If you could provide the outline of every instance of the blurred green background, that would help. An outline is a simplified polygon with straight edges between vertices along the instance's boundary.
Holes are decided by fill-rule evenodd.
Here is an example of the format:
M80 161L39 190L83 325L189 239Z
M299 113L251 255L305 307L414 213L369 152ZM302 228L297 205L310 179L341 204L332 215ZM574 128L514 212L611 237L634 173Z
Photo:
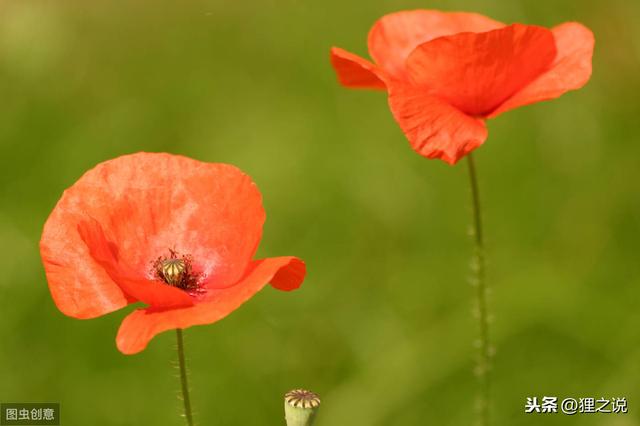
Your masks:
M470 203L465 163L452 167L414 155L390 114L383 93L344 90L336 82L327 57L332 44L366 55L366 32L379 16L396 10L418 8L477 11L503 21L553 25L573 19L593 29L597 40L593 80L582 90L553 101L515 110L490 122L490 140L477 152L488 249L488 280L492 290L495 425L640 425L640 265L640 146L637 135L640 110L640 1L596 0L306 1L297 0L231 1L58 1L2 0L0 12L0 401L60 401L64 425L181 425L174 333L158 335L144 352L132 357L119 354L114 341L119 322L132 308L83 322L62 316L50 298L38 252L41 227L63 190L98 162L140 150L179 153L204 161L233 163L250 174L263 192L268 218L259 256L298 255L308 262L308 278L299 292L283 293L267 288L222 322L185 331L194 404L199 425L281 425L283 392L296 387L312 388L324 398L317 426L358 425L471 425L475 390L473 364L476 329L471 312L472 290L468 284ZM524 415L526 396L627 397L631 409L628 415Z

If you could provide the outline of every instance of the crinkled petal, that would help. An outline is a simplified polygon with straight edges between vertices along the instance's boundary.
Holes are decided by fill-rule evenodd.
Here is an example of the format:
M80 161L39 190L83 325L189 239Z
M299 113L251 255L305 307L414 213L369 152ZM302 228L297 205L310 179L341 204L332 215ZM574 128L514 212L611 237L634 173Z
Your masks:
M384 16L375 23L370 32L368 38L369 53L376 63L385 71L396 78L405 79L405 62L410 53L419 45L439 37L451 35L463 32L484 32L502 27L504 24L479 14L462 12L445 12L433 10L414 10L392 13Z
M410 86L395 86L390 90L389 103L392 113L415 151L427 158L439 158L452 165L465 155L480 146L487 139L487 131L484 120L467 115L446 102Z
M491 112L500 104L545 72L553 61L556 55L555 41L551 31L542 27L515 24L499 29L482 33L463 33L446 37L442 37L420 45L412 52L407 61L408 71L413 82L431 93L445 100L465 113L476 116L483 116Z
M101 265L92 257L77 228L81 221L93 218L101 225L110 241L117 241L119 257L139 273L149 272L151 262L161 256L167 256L170 249L194 259L194 270L206 277L208 288L224 287L236 282L242 277L259 243L265 216L259 191L249 177L232 165L207 163L169 154L138 153L117 158L100 164L86 173L64 193L45 224L40 244L42 258L53 299L64 314L80 318L95 317L123 307L132 300L113 280Z
M578 89L585 85L591 76L592 68L592 58L594 46L594 35L588 28L578 23L571 22L558 25L552 29L557 49L557 55L549 70L512 96L488 116L494 117L506 111L522 106L533 103L556 98L568 91Z
M278 257L254 261L250 266L247 275L237 284L229 288L212 291L207 300L191 307L175 309L138 309L124 319L118 332L116 343L120 351L126 354L132 354L142 351L154 336L165 331L179 328L183 329L192 326L213 323L227 316L264 287L270 281L274 287L286 290L292 290L299 287L305 275L304 263L300 259L293 257Z
M382 71L375 65L369 61L359 56L337 47L332 47L330 54L330 59L339 81L344 86L352 88L377 89L386 89L383 79Z
M82 239L88 247L91 255L105 270L111 279L122 289L125 294L130 295L132 299L143 302L152 307L161 308L190 306L194 304L192 297L182 290L168 285L156 280L151 280L147 277L141 275L119 258L117 245L107 239L101 226L94 218L86 221L81 221L78 225L78 231Z
M76 202L64 202L60 201L51 214L45 225L40 244L41 255L49 287L53 300L60 311L66 315L77 318L84 319L97 317L119 309L136 300L127 294L111 278L107 272L91 255L89 246L83 242L77 229L78 224L82 218L79 211L74 210Z

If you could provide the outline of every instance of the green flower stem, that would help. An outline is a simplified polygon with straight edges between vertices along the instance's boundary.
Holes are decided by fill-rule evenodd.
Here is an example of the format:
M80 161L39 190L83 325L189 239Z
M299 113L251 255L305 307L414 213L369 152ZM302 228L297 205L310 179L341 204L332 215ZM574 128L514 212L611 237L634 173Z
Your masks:
M285 418L286 420L287 426L312 426L314 422L320 403L319 397L313 392L301 389L296 389L285 394L284 401Z
M475 315L478 321L479 331L479 351L476 368L476 372L479 382L478 413L478 425L483 426L488 426L490 417L490 370L491 354L489 334L489 323L487 303L487 286L485 282L485 260L480 201L478 183L473 156L470 152L467 157L472 199L473 223L473 234L474 248L471 266L472 270L471 282L475 289Z
M176 329L178 358L180 373L182 392L186 422L188 426L194 426L189 392L187 373L184 351L184 346L182 329Z

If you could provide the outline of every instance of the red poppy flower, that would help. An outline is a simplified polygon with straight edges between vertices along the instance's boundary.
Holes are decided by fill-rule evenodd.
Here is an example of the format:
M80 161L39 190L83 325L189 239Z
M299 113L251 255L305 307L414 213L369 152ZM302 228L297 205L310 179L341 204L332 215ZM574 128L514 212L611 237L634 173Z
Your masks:
M228 315L268 283L280 290L294 290L300 286L305 276L305 264L295 257L281 257L252 260L260 240L265 216L259 191L249 177L232 165L204 163L180 156L165 154L139 153L104 162L87 172L70 188L66 190L46 222L40 244L41 254L51 294L57 306L64 314L77 318L91 318L103 315L135 302L141 302L149 306L134 311L123 320L116 339L118 349L127 355L141 351L155 335L167 330L214 322Z
M355 88L387 89L392 113L415 150L426 158L439 158L452 164L482 144L487 136L485 120L517 107L558 97L567 91L581 88L590 78L594 38L590 30L578 23L565 23L551 29L521 24L507 25L475 13L450 13L426 10L416 10L389 14L377 21L369 33L368 44L372 62L339 48L331 48L331 61L343 86Z

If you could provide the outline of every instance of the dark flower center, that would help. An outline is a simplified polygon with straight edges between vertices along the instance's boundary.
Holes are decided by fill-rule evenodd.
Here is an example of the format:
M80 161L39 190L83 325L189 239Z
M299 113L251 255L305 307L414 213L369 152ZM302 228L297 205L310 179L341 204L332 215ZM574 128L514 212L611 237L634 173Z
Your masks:
M182 280L186 267L186 262L182 259L166 259L161 262L160 267L160 272L164 279L167 284L174 285L179 285Z
M188 291L195 291L199 289L199 275L193 271L192 260L191 256L187 255L179 255L176 251L169 249L170 255L158 257L152 264L154 276L165 283L172 286Z

